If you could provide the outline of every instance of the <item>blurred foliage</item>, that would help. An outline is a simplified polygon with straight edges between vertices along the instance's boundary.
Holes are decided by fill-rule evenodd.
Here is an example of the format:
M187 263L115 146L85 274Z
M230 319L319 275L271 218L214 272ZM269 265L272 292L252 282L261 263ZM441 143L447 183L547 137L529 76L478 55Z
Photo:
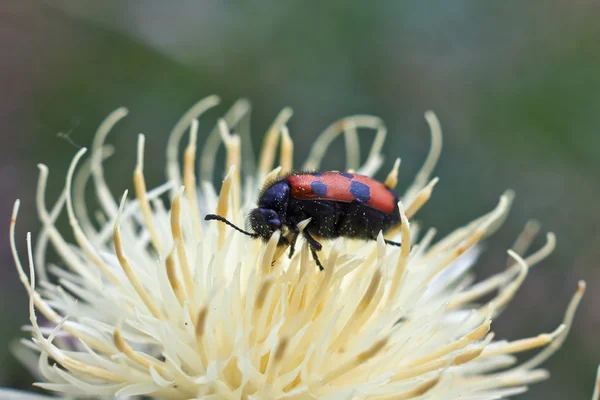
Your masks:
M556 253L539 268L534 269L512 305L494 325L499 337L513 339L550 331L556 327L579 278L588 280L588 291L564 348L547 365L553 379L533 387L522 399L589 399L596 364L600 361L600 314L594 306L599 302L600 211L598 207L600 158L600 92L599 7L593 1L565 2L357 2L179 2L177 7L160 1L96 2L59 1L50 3L27 1L0 4L0 44L10 57L2 68L2 125L0 170L4 191L2 206L7 211L16 195L24 200L18 239L21 247L26 230L37 230L33 201L37 161L51 166L49 203L60 193L66 169L78 146L88 146L99 122L118 106L128 106L130 114L108 138L118 151L108 163L106 174L116 195L131 186L137 132L147 134L147 172L149 185L159 184L164 174L164 147L168 132L183 112L198 99L213 93L222 97L221 113L240 96L252 100L252 127L254 147L258 150L262 134L280 109L289 105L296 111L290 125L299 164L320 131L341 116L366 112L383 117L388 126L387 159L380 176L385 174L397 156L402 157L400 187L409 183L425 156L430 142L422 114L428 108L437 112L445 132L443 154L437 172L442 180L421 216L424 225L434 225L443 234L490 209L506 187L517 189L517 200L505 227L490 241L476 273L484 277L504 267L505 252L529 217L541 220L545 230L557 232L559 243ZM15 276L7 246L2 245L3 302L16 304L0 313L0 341L6 344L26 321L26 303ZM27 387L30 379L5 349L0 351L0 381L14 387ZM220 112L210 112L201 122L202 138L211 129ZM334 147L324 167L339 168L345 164ZM366 148L373 136L361 135L361 142Z

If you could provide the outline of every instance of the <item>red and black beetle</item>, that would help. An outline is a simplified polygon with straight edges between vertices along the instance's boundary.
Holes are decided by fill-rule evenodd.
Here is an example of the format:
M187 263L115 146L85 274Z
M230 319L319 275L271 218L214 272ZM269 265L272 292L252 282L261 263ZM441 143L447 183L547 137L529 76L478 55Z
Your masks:
M293 254L299 231L297 224L306 219L311 219L301 234L308 243L317 265L323 269L316 252L323 247L316 238L330 239L341 237L375 240L380 231L385 231L401 223L398 205L398 196L394 191L375 179L362 175L340 172L312 173L294 173L265 185L259 196L258 207L250 212L248 219L252 232L244 231L219 215L211 214L206 215L205 220L216 220L226 223L241 232L255 238L262 238L265 242L269 240L273 232L285 226L292 233L287 237L281 236L278 246L290 246L290 258ZM386 240L387 244L399 246L400 243Z

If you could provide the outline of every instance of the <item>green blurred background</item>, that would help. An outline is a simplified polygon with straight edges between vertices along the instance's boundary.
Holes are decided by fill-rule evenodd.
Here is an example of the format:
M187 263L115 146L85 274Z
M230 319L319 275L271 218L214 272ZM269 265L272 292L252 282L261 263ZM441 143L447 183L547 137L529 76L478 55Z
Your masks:
M559 242L553 256L531 272L511 307L492 325L500 338L515 339L555 329L580 278L589 284L570 336L560 352L546 366L553 374L549 381L533 386L523 399L589 399L595 370L600 360L600 265L600 30L600 3L590 0L517 2L513 1L303 2L182 1L175 5L160 1L44 2L4 1L0 5L0 211L1 300L0 325L0 385L27 388L32 380L8 352L10 340L21 335L19 328L27 322L27 304L23 288L19 286L8 247L8 223L14 198L23 199L17 239L22 250L26 232L38 230L33 197L39 161L51 167L49 198L56 197L76 145L88 146L99 122L118 106L128 106L130 113L108 140L118 148L105 171L116 193L131 186L137 132L147 133L146 168L150 187L162 183L165 137L181 114L196 100L213 93L223 98L222 112L238 97L246 97L253 103L252 126L255 147L280 108L290 105L296 112L289 125L296 145L296 162L301 162L319 131L340 117L356 113L373 113L385 119L389 130L383 176L398 155L402 158L400 185L407 186L420 166L430 143L422 112L435 109L444 130L444 150L436 173L441 179L432 199L418 217L445 233L492 208L505 187L516 189L517 196L507 224L486 244L487 249L477 269L479 278L503 269L506 251L529 217L541 221L543 230L556 232ZM202 138L206 135L219 113L214 111L201 121ZM344 167L338 152L332 152L325 167Z

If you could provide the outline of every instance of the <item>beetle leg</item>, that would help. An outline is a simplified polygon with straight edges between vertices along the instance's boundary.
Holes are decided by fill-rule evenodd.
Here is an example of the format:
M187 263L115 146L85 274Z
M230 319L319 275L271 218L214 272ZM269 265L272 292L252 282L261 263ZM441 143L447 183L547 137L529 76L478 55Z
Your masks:
M289 257L291 259L295 251L295 246L297 238L298 237L297 234L295 234L290 242L290 246Z
M308 231L304 230L302 233L305 239L308 243L311 250L312 255L317 265L321 271L324 270L324 269L318 257L317 252L321 250L322 246L317 240L312 237Z
M401 247L402 244L398 242L392 241L385 239L384 240L386 244L396 246Z
M305 239L309 243L310 247L317 251L319 251L322 249L322 245L315 239L305 230L304 232L303 230L303 235Z
M317 266L318 266L320 271L323 271L324 269L324 268L320 262L318 255L316 251L313 247L310 247L311 252L313 257L315 261Z

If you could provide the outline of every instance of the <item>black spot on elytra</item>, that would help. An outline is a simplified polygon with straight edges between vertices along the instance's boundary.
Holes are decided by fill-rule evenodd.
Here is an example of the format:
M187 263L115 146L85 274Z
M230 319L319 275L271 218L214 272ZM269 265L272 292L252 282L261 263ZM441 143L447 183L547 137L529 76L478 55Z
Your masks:
M360 182L356 181L352 181L350 185L350 191L353 196L360 202L367 203L370 199L370 188L366 185Z
M318 196L322 197L326 196L327 192L327 188L326 184L321 181L315 181L311 183L311 189L314 194Z

